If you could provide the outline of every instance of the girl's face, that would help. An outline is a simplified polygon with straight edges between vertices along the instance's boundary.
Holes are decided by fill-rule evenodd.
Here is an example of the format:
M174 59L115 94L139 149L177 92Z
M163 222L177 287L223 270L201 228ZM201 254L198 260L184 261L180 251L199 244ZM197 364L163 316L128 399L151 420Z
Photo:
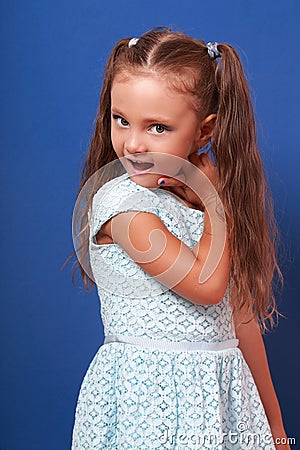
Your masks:
M164 175L164 168L168 168L168 173L171 177L179 172L182 164L182 159L186 160L188 156L199 148L198 144L201 133L200 121L192 105L192 96L171 91L166 82L155 76L148 77L140 76L131 77L125 79L117 76L113 83L111 93L111 139L115 151L133 181L145 187L158 187L157 180ZM173 154L178 158L172 158Z

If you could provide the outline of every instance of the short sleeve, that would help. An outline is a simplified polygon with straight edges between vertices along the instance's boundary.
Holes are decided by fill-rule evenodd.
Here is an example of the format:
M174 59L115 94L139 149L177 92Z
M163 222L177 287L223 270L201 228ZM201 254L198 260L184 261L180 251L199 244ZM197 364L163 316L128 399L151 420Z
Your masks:
M160 199L155 193L155 191L138 185L131 180L127 174L127 178L123 175L110 181L100 188L93 198L92 210L90 226L90 237L93 238L98 232L101 229L102 225L118 213L130 211L137 211L153 213L160 217L159 210L160 212L159 205Z

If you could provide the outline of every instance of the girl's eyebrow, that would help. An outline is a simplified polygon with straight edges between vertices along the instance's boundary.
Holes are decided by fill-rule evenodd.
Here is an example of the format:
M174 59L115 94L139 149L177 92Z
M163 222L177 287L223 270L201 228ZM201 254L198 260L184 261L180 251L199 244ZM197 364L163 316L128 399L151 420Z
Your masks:
M144 118L142 121L145 123L160 123L158 124L167 123L171 123L175 120L167 117L159 116L154 116L152 117ZM111 113L113 114L120 115L120 116L125 118L126 116L126 114L124 114L120 111L112 107L111 108Z

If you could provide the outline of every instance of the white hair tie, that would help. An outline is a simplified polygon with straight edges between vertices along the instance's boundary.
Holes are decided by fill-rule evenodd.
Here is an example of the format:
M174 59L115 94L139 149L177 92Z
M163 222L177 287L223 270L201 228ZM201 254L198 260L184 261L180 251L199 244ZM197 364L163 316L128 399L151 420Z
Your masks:
M222 56L221 50L220 52L217 47L218 47L218 43L216 42L209 42L206 44L207 50L208 48L208 53L211 59L214 60L217 58Z
M128 42L128 46L129 48L135 45L136 45L139 40L139 38L133 38Z

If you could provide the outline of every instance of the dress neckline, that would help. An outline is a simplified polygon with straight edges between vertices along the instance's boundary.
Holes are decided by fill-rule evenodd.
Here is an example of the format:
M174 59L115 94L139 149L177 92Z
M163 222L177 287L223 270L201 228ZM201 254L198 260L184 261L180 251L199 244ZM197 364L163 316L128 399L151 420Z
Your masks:
M189 207L187 204L185 204L183 200L178 196L174 193L166 190L160 189L160 192L164 192L168 193L181 205L185 208L191 211L194 211L198 213L204 214L204 211L202 211L199 209Z
M161 192L168 193L181 205L185 208L187 209L201 214L204 215L204 211L200 210L201 209L192 208L185 204L180 197L176 195L176 194L166 190L162 189L161 190L159 186L157 187L151 188L147 188L138 184L131 180L131 179L128 173L126 171L122 176L130 182L135 184L136 185L141 189L146 189L152 191L157 191Z

